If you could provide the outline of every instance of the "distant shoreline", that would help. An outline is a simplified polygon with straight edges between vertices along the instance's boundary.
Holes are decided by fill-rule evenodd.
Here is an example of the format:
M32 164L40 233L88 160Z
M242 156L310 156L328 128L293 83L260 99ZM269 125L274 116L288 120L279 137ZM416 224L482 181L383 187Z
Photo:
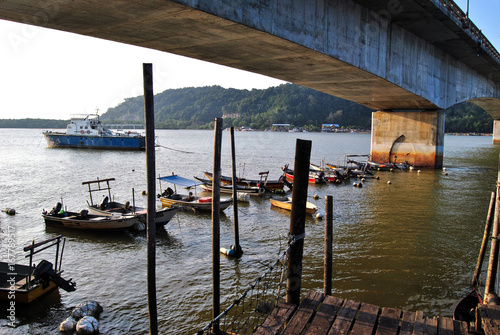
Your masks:
M445 135L463 136L491 136L494 134L490 133L445 133Z
M53 127L43 127L35 126L31 127L1 126L0 124L0 129L38 129L42 130L55 129L59 129L63 130L67 127L59 127L61 128ZM445 133L445 135L456 136L493 136L493 133L472 133L474 132L458 133L454 132L452 133ZM351 132L323 132L326 134L332 134L330 133L339 134L350 134L354 133L363 134L367 134L372 133L369 131L355 131ZM187 128L183 129L178 129L158 128L154 129L161 130L208 130L206 129L191 129ZM271 130L251 130L257 132L262 132L269 131ZM318 133L322 133L320 130ZM278 130L274 132L279 132Z

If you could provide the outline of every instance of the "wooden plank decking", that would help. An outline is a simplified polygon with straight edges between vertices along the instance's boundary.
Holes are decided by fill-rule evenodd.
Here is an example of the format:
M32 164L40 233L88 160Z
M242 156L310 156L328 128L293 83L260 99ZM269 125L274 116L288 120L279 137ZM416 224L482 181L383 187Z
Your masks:
M500 306L480 304L477 309L478 318L480 318L481 327L484 332L484 334L489 335L500 334Z
M339 298L331 296L326 296L322 293L310 291L298 307L292 304L284 303L279 304L254 334L259 335L283 335L287 334L326 335L340 334L363 335L386 335L390 334L407 335L450 335L469 334L467 323L459 321L446 317L425 317L422 312L413 312L392 308L383 308L373 305L352 300ZM484 312L484 319L489 318L491 327L496 329L496 333L484 332L488 334L500 334L500 318ZM500 315L500 307L494 312ZM490 320L496 319L496 323Z

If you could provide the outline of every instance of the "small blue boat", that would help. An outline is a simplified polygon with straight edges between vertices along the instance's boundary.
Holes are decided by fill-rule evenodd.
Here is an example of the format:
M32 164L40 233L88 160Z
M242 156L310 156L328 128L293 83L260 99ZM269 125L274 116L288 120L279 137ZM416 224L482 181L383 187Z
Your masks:
M66 132L61 132L45 131L43 134L47 141L48 147L63 148L78 148L101 149L130 150L145 150L145 136L134 131L128 131L114 132L105 128L99 119L99 114L88 114L81 116L72 118L66 129Z

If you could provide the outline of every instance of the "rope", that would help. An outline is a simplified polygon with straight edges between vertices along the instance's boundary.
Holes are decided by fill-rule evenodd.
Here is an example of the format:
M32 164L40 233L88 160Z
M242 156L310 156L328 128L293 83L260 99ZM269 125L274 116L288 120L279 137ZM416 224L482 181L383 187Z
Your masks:
M157 145L155 146L160 147L170 150L184 153L192 154L196 154L195 152L185 151L177 149L172 148L157 144Z
M290 246L294 245L297 241L305 238L305 233L298 235L289 235L288 238L288 242Z
M247 331L252 330L261 324L277 303L278 303L283 291L283 282L286 275L286 258L291 244L278 258L272 265L268 267L267 271L256 280L239 298L235 299L231 305L196 334L210 334L209 331L214 324L219 323L224 319L226 331L230 330L231 333L245 334ZM274 268L281 263L282 271L275 271L274 277L272 277ZM294 238L294 241L304 238L303 234ZM274 287L272 280L273 279L278 281ZM229 313L231 313L232 320L228 320ZM247 303L245 299L249 300Z

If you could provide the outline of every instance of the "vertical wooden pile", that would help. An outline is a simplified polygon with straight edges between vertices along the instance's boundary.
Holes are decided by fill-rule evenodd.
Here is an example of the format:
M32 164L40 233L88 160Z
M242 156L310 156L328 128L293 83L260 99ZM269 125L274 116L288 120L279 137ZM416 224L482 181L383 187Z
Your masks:
M300 301L301 278L302 272L302 260L305 230L305 222L308 184L310 156L312 141L297 139L296 144L296 149L294 165L294 178L292 196L292 205L290 225L290 235L295 241L289 251L289 255L287 267L287 287L286 302L299 305Z
M212 319L215 319L220 313L220 194L221 172L221 145L222 141L223 119L221 118L216 118L215 121L214 146L212 192L212 238L213 242L212 251L213 277L213 298ZM212 331L213 334L217 334L220 332L218 320L213 324Z
M499 227L500 213L500 160L499 158L498 176L497 180L496 191L492 193L483 238L478 260L471 285L475 286L479 286L479 277L486 250L487 243L490 238L490 229L491 231L491 240L489 260L484 293L484 302L488 304L488 300L498 296L498 288L495 288L496 278L498 270L499 250L498 238L500 226Z
M156 208L155 171L154 118L154 104L152 64L143 64L144 90L145 129L146 131L146 154L147 176L147 275L148 299L150 334L158 334L157 308L156 297L156 273L155 269L156 265L156 233L155 216Z

